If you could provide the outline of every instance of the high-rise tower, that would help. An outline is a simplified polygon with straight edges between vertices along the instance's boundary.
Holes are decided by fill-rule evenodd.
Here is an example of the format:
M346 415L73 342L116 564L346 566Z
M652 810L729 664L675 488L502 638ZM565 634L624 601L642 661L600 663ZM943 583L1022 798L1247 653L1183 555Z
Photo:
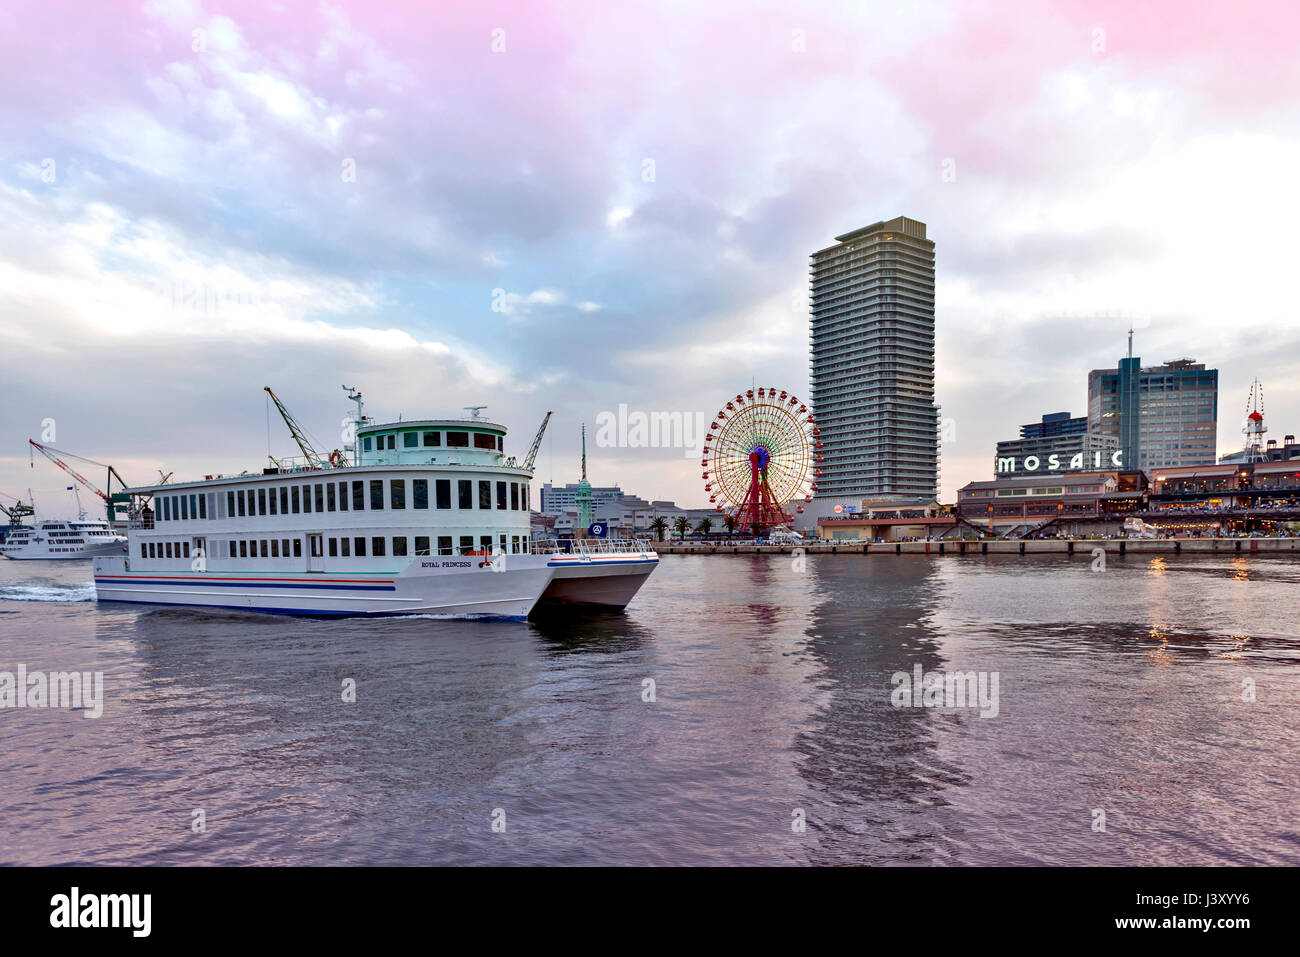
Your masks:
M1134 356L1130 330L1128 355L1119 360L1118 369L1094 370L1089 374L1088 432L1117 438L1124 470L1144 470L1214 463L1216 451L1218 371L1186 358L1171 360L1156 366L1142 367L1140 358Z
M811 254L811 401L821 430L824 460L816 500L831 504L868 498L933 499L938 495L939 412L934 400L935 349L934 336L935 244L926 237L926 224L899 216L836 237L836 244Z

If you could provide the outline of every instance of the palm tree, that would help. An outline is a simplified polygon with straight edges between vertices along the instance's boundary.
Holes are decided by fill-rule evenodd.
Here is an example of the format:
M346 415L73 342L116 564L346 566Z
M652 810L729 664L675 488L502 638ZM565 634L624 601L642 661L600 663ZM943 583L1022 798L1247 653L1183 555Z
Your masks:
M662 542L668 530L669 525L666 519L662 516L657 516L649 523L648 527L655 535L657 540Z
M678 533L679 539L684 539L685 535L689 529L689 520L684 516L679 516L672 524L673 529Z
M731 513L726 513L723 519L722 523L726 529L729 536L734 536L735 531L739 523L737 516Z
M706 516L698 523L695 529L696 532L701 534L707 539L708 536L713 526L712 520Z

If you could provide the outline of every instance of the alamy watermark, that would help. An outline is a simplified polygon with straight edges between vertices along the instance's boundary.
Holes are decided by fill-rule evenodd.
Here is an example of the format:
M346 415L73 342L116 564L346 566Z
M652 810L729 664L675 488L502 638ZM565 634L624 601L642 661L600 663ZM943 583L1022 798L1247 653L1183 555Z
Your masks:
M954 709L959 708L979 708L980 718L996 717L999 713L999 672L925 672L918 663L911 672L895 672L890 680L894 688L889 698L895 708L914 707Z
M709 426L709 416L699 411L657 411L629 410L628 404L620 403L616 411L602 411L597 415L595 441L599 448L681 448L685 458L692 458L701 453Z
M16 672L0 671L0 708L62 708L82 710L84 718L97 719L103 714L103 672L56 672L28 671L26 665L19 664Z

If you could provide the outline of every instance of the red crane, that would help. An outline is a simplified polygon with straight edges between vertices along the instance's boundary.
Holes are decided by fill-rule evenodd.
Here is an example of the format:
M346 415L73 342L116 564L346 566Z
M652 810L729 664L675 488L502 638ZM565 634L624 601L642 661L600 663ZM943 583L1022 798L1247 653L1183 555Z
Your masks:
M122 488L126 488L126 483L112 466L45 446L29 439L29 444L66 472L73 476L78 482L103 500L107 508L109 523L117 521L115 505L125 503L127 498L121 495L111 495L101 490L90 481L53 453L58 453L80 461L107 468L108 485L110 489L115 478Z

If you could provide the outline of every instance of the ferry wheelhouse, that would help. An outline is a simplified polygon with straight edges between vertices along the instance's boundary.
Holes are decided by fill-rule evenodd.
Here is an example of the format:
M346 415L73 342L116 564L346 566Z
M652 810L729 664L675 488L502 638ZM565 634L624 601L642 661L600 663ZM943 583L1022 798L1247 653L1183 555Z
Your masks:
M580 543L572 550L530 540L531 472L505 455L506 428L480 417L372 423L358 408L356 441L350 458L337 451L325 462L281 461L261 474L213 475L200 481L130 488L129 554L94 563L98 600L235 608L306 615L436 614L524 618L542 601L624 608L659 562L649 542Z

